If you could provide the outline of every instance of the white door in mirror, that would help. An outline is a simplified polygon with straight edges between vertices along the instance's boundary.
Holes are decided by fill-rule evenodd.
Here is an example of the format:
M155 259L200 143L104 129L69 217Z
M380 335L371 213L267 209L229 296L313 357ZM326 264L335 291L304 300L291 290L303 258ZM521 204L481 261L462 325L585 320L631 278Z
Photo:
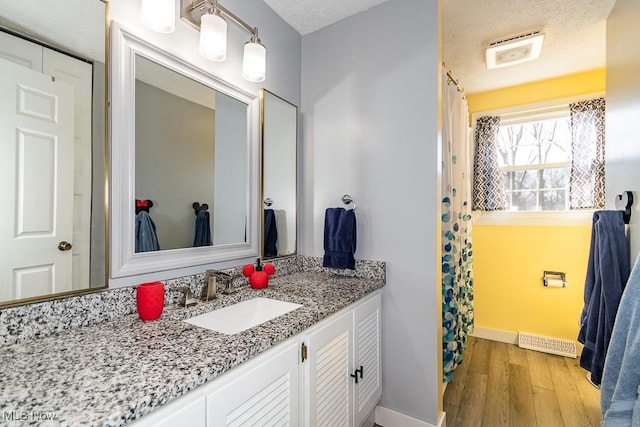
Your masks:
M259 297L232 305L185 320L187 323L229 335L235 334L256 326L301 307L303 305L267 298Z
M28 298L71 290L72 256L71 251L62 251L57 248L62 240L72 241L74 170L73 156L74 132L74 91L72 85L59 81L53 81L50 77L0 58L0 92L5 95L0 103L0 116L6 119L0 127L0 180L4 187L0 197L0 206L16 208L4 210L0 228L0 283L12 285L0 287L0 301Z

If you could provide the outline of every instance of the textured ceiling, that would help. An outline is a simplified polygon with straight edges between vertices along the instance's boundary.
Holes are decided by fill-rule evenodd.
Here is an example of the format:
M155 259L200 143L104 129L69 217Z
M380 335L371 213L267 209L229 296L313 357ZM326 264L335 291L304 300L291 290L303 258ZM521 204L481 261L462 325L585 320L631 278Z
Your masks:
M446 65L458 79L467 93L474 93L605 67L606 29L606 20L616 0L443 0L443 54ZM302 35L308 34L333 23L382 3L387 0L264 0L271 8ZM486 68L484 57L485 48L489 42L531 30L541 30L545 35L541 56L536 60L508 67L490 70Z
M445 63L469 94L588 70L605 66L606 30L606 20L616 0L444 0L443 5L443 54ZM508 67L488 70L484 61L484 49L489 42L530 30L541 30L545 35L541 56L536 60Z
M288 23L302 35L308 34L350 16L368 9L379 4L383 3L388 0L264 0L266 4L270 7Z

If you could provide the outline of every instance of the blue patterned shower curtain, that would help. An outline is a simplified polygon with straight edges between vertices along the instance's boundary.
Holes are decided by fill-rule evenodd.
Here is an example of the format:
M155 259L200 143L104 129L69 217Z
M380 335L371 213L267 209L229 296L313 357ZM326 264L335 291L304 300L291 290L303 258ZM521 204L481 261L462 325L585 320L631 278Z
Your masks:
M467 335L473 331L474 321L471 226L470 155L468 117L468 106L466 100L455 84L447 83L443 89L443 116L442 155L443 159L442 190L442 299L443 315L442 319L443 351L443 381L452 382L454 369L462 362L463 353L467 345ZM443 70L443 82L448 82L446 70Z

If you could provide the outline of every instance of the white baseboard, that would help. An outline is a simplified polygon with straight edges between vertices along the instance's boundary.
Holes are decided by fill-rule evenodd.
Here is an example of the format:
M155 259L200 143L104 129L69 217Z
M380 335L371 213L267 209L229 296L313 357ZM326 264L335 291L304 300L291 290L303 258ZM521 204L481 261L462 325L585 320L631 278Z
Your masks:
M510 344L518 344L518 333L516 332L500 330L493 329L480 327L475 327L474 331L471 335L478 338L486 339L494 341L502 342Z
M446 413L441 412L438 418L438 422L437 426L426 422L401 413L378 405L375 410L375 423L383 427L446 427Z

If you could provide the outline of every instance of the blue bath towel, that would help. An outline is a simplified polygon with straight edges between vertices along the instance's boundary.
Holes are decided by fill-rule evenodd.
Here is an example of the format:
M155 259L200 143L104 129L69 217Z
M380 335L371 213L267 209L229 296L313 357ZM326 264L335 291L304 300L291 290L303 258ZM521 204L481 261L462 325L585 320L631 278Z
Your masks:
M210 223L210 215L209 211L205 210L199 210L196 216L195 229L193 247L202 246L212 246L212 241Z
M323 266L326 267L342 269L355 269L355 260L354 256L356 249L356 218L353 210L346 210L343 208L328 208L325 213L324 238L324 248L325 252L323 260Z
M156 251L160 250L160 248L157 237L155 224L148 213L142 209L140 212L136 214L135 223L135 253L141 252Z
M603 421L602 426L608 427L621 426L640 426L640 403L638 399L638 392L640 385L640 257L635 262L633 270L624 290L619 306L605 362L601 386L601 407L603 415Z
M630 265L630 256L625 234L623 215L623 211L595 211L593 217L591 244L584 293L584 304L581 316L581 324L578 339L584 346L580 360L580 366L591 372L591 379L596 385L600 384L606 355L620 299L629 275Z
M273 257L277 256L277 249L278 231L277 229L275 211L272 209L264 209L264 257Z

